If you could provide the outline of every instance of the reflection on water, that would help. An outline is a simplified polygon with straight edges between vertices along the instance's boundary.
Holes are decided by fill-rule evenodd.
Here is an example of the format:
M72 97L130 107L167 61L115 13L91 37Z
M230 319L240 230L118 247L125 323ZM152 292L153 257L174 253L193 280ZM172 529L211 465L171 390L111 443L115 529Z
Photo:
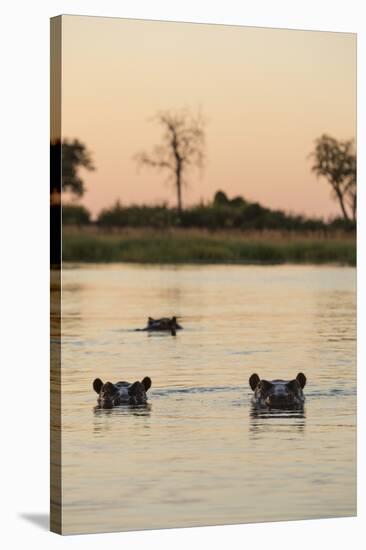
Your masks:
M150 417L152 406L149 402L148 404L136 406L124 405L110 409L103 409L97 406L93 408L94 414L93 433L97 436L104 438L106 436L113 425L111 424L110 417L113 417L118 423L118 418L123 419L120 417Z
M353 515L356 511L356 446L355 270L351 268L319 267L167 266L98 265L74 267L63 271L62 320L63 531L67 533L232 523ZM299 411L257 410L252 407L248 378L254 371L264 378L292 379L301 370L307 377L305 408ZM152 381L147 407L122 406L111 410L96 408L96 396L91 383L97 377L114 382L140 380L149 375ZM134 329L145 326L148 315L155 317L178 315L184 328L175 335L139 332Z
M148 403L143 405L123 405L116 407L112 409L107 409L99 407L98 406L94 407L94 413L96 417L104 418L111 415L118 416L126 416L130 415L141 416L149 416L151 409L151 404Z
M250 419L251 417L250 430L251 434L256 437L264 437L271 433L277 434L286 432L289 435L293 434L297 432L300 433L304 431L306 418L304 408L293 410L285 410L271 409L273 410L259 409L252 405L250 411Z
M265 419L271 420L282 419L305 418L304 408L298 409L287 410L273 409L259 409L253 406L252 405L250 412L251 418L255 421Z

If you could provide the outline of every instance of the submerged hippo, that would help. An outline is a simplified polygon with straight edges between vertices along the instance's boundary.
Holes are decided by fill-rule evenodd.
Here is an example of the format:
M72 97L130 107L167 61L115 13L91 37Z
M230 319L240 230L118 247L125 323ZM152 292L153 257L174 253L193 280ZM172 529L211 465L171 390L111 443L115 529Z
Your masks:
M174 336L177 330L181 330L183 327L178 323L176 315L170 318L165 317L157 319L153 319L152 317L148 317L148 321L147 326L143 329L137 329L144 331L166 331L171 332Z
M252 402L256 407L265 408L281 409L302 408L305 398L302 390L306 384L306 377L303 373L299 373L295 379L289 381L279 380L268 381L263 379L261 380L257 374L252 374L249 380L250 387L254 392Z
M109 382L103 383L101 379L96 378L93 383L93 388L98 395L97 402L99 407L105 409L110 409L121 404L138 405L144 405L147 401L147 397L146 393L151 386L151 380L149 377L145 377L141 382L137 381L133 383L122 381L115 383L116 384Z

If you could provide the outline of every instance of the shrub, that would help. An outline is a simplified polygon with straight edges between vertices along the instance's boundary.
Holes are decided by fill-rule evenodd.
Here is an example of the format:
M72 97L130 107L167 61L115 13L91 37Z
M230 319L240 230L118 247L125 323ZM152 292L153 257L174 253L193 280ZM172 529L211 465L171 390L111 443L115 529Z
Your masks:
M90 222L90 213L84 206L68 204L62 206L62 223L66 225L88 225Z

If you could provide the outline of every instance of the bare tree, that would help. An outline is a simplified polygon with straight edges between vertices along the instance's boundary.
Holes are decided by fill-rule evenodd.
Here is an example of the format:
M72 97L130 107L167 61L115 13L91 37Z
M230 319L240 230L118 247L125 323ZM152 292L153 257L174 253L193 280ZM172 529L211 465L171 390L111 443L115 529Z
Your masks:
M177 193L177 206L179 214L182 210L182 188L187 182L187 176L189 171L193 168L203 169L205 139L204 124L204 120L201 114L193 115L186 110L174 111L176 112L166 111L159 112L153 119L163 128L161 144L155 146L151 153L141 152L137 153L134 157L138 164L150 166L159 170L164 170L168 173L169 179L173 180Z
M334 194L339 203L344 219L348 221L351 216L354 221L356 220L356 206L357 202L356 183L356 154L353 140L343 141L339 141L325 134L315 141L315 150L311 155L314 159L314 163L311 170L319 176L323 176L327 179L331 186Z

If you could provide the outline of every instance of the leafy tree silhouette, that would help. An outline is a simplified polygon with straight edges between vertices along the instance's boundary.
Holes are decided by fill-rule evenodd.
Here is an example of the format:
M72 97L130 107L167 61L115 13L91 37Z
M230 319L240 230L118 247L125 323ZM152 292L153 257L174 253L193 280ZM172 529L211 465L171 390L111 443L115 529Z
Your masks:
M350 214L355 222L356 218L357 200L356 178L357 166L355 149L353 140L344 141L340 141L326 134L324 134L315 141L315 150L309 155L315 160L311 170L318 175L325 177L331 186L334 196L338 200L343 216L346 221L350 221Z
M69 191L77 197L81 197L85 191L84 183L78 174L79 168L82 167L90 171L96 170L91 157L91 154L83 143L77 139L72 140L64 139L63 141L57 140L51 143L51 190L59 190L59 183L60 173L62 176L61 191Z

